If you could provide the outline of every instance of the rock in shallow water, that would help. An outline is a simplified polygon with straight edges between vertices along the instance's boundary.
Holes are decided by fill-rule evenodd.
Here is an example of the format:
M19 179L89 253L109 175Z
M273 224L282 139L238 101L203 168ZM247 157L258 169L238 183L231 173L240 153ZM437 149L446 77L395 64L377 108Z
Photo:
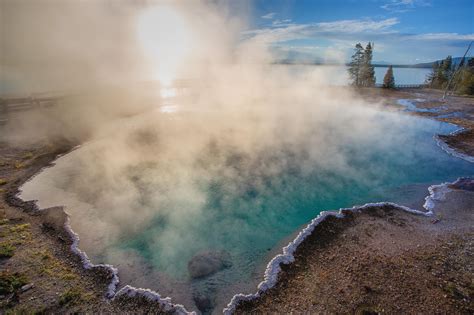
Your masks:
M206 313L211 310L212 310L214 306L214 302L213 301L209 296L202 294L196 293L198 294L194 294L193 299L197 307L202 313Z
M230 254L226 251L202 251L193 256L188 263L188 270L191 278L198 278L207 276L212 274L223 269L228 268L232 266Z

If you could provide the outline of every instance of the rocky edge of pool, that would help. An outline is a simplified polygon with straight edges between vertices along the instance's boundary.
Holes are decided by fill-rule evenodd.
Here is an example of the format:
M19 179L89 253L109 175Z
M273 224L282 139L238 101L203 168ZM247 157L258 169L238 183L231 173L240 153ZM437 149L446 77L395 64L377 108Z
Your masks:
M474 182L470 179L462 179L455 182L437 186L426 192L428 207L433 211L433 215L416 214L394 204L376 204L362 208L342 210L338 215L329 215L307 228L305 236L296 239L292 248L268 267L265 281L253 295L234 299L226 311L237 313L457 313L473 314L474 310L472 277L474 268ZM16 197L21 185L54 161L60 155L72 150L77 143L58 141L19 148L1 144L0 149L0 310L7 313L33 312L48 313L164 313L185 312L185 308L171 304L176 301L158 297L154 292L127 287L118 292L117 272L113 267L101 265L93 266L78 248L74 233L68 227L68 219L61 207L39 211L33 202L25 202ZM399 99L416 100L416 107L427 110L410 111L406 114L426 116L458 125L465 130L451 135L439 137L448 153L469 157L474 156L474 98L452 97L442 101L440 92L431 90L387 91L380 89L368 89L361 92L363 97L370 99L383 99L388 110L400 110Z

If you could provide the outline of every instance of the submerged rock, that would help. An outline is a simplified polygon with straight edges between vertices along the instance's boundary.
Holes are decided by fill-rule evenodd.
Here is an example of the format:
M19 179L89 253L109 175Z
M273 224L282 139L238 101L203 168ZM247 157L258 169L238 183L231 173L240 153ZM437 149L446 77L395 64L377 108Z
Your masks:
M193 294L193 299L199 311L203 312L201 313L206 313L214 308L214 301L208 296L203 294L197 293Z
M228 268L232 266L230 254L226 251L202 251L193 256L188 263L188 270L191 278L198 278L207 276L215 273L223 269Z

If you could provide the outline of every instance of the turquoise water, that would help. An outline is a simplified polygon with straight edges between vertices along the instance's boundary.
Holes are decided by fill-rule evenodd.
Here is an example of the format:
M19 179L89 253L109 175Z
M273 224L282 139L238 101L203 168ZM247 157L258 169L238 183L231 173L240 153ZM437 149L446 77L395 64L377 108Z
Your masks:
M196 183L206 195L205 211L197 218L186 224L186 232L201 242L194 248L184 245L173 252L172 257L166 257L153 240L158 239L169 227L165 216L157 216L142 232L131 239L121 240L114 245L120 248L133 248L162 271L179 278L187 278L187 260L198 251L204 249L224 249L230 252L234 261L234 267L220 275L224 278L233 274L239 277L249 273L260 256L261 257L281 239L290 234L298 227L314 218L322 210L336 209L369 202L388 201L384 191L389 188L415 183L429 183L453 180L460 176L474 174L474 169L472 164L448 155L437 146L432 138L433 134L446 134L457 129L451 125L424 119L422 125L416 125L420 118L410 118L413 124L407 131L406 137L417 144L408 157L403 147L394 147L388 150L384 147L362 145L355 143L346 147L351 173L345 173L322 169L315 165L313 170L306 172L298 164L305 152L294 153L289 150L287 155L284 148L277 152L261 152L257 162L264 164L284 158L286 166L272 177L260 176L258 171L259 165L247 165L245 156L235 152L227 152L228 167L234 169L241 175L236 183L234 175L228 178L223 174L216 174L210 181ZM212 156L206 156L207 163L213 164Z
M206 197L204 209L199 216L191 216L191 221L182 223L177 227L169 226L166 215L156 216L142 232L126 239L121 239L113 245L116 249L138 251L144 259L163 272L181 281L188 281L187 263L194 254L202 250L227 250L232 258L232 266L206 278L191 281L194 290L205 292L226 291L233 283L250 280L257 266L266 263L268 251L322 211L379 201L396 201L398 197L389 192L411 184L430 184L453 180L460 176L474 175L474 168L472 164L450 156L441 150L432 138L434 134L445 134L456 130L455 126L431 120L407 116L407 122L402 131L393 126L387 125L385 137L390 145L378 139L372 141L345 143L337 150L344 150L350 168L346 171L328 169L316 163L301 167L308 152L295 150L289 145L276 151L263 150L251 159L244 154L216 146L213 153L206 154L202 157L203 163L200 167L207 169L222 159L226 160L226 167L235 171L240 176L228 175L222 170L215 171L210 179L196 182ZM181 231L174 242L172 251L163 250L163 245L154 241L167 236L168 230L175 228ZM263 169L274 162L279 172L270 176Z
M449 155L436 146L433 134L446 134L458 129L453 125L404 114L381 112L359 122L363 131L358 130L358 116L348 110L338 112L338 123L328 119L307 126L301 136L285 138L288 130L281 128L274 132L272 145L261 144L252 150L243 149L224 136L207 140L183 162L179 151L157 158L165 150L164 139L158 137L161 150L153 151L153 159L145 158L137 145L154 148L154 135L141 132L125 141L125 151L120 151L115 142L107 146L91 143L59 159L56 166L46 170L23 188L23 199L38 199L42 207L64 204L71 215L72 227L81 237L80 245L90 256L95 263L104 262L118 266L126 283L148 287L175 298L174 302L183 303L191 309L196 308L189 297L196 292L217 297L219 306L229 301L231 296L244 290L249 293L255 290L255 281L262 278L261 267L268 262L270 251L323 211L382 201L399 201L399 192L413 184L427 185L454 180L461 176L474 175L474 165ZM232 266L207 277L192 280L188 272L188 262L197 252L224 250L230 254ZM113 163L114 171L109 171L111 161L106 154L116 157L115 148L119 152L137 152L138 158ZM153 277L156 270L160 276Z

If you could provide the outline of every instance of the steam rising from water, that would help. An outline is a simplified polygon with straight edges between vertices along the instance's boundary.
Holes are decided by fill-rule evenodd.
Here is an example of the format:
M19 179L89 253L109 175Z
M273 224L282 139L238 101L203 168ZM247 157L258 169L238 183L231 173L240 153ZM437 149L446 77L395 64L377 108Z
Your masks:
M244 19L229 18L222 6L201 2L188 1L178 5L167 2L144 6L111 2L27 2L3 1L2 7L8 32L2 35L5 54L1 61L7 83L16 91L51 90L66 90L70 93L59 106L22 115L8 126L5 138L15 143L64 137L87 142L83 147L60 159L55 167L48 170L24 187L35 199L39 197L41 207L65 204L72 215L72 228L81 235L81 245L94 259L120 265L119 257L126 257L136 263L144 259L168 276L159 275L160 282L187 281L186 262L199 250L231 248L239 270L253 271L237 258L250 256L242 251L258 241L260 249L275 246L275 240L285 236L318 212L306 212L306 217L296 218L295 209L312 207L317 200L328 201L327 205L338 205L337 192L351 187L351 191L362 192L390 178L393 168L402 168L404 162L419 158L414 151L404 149L408 140L404 136L424 127L408 118L381 112L350 93L347 89L328 87L326 74L318 70L292 73L287 67L272 65L268 47L252 39L239 41L239 33ZM185 290L180 290L181 300L193 305ZM157 79L162 83L144 83L139 80ZM387 166L395 156L398 164ZM403 174L396 179L403 183ZM375 158L382 163L371 163Z

